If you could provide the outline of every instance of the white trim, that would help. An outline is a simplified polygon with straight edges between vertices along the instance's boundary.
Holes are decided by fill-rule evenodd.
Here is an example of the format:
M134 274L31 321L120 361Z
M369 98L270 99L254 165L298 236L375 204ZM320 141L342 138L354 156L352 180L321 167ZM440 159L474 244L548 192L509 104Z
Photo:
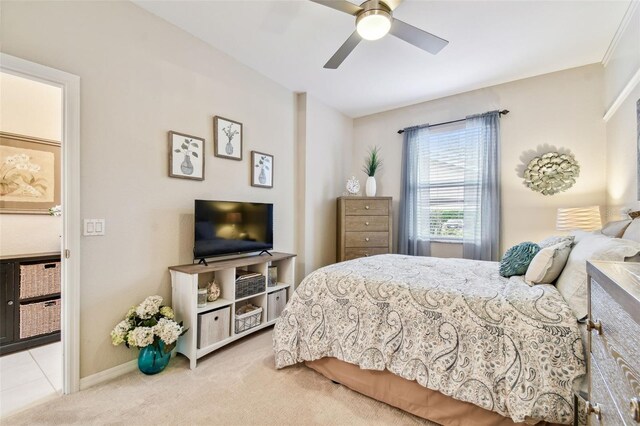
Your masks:
M632 0L629 5L612 40L605 53L602 60L602 64L606 67L608 64L623 34L626 30L640 2L636 0Z
M85 377L80 380L80 390L84 390L88 388L113 379L128 373L135 371L138 367L137 360L133 360L99 372L89 376Z
M80 388L79 371L80 362L79 358L80 286L80 233L81 226L80 215L80 78L72 74L28 61L0 52L0 69L12 73L43 82L62 88L63 93L62 174L63 229L62 250L62 292L63 296L61 325L63 349L63 390L65 394L76 392ZM71 257L66 260L65 255L66 250L70 251Z
M603 120L606 122L611 118L626 99L630 94L636 87L640 81L640 69L638 69L634 75L623 89L609 108L603 116Z

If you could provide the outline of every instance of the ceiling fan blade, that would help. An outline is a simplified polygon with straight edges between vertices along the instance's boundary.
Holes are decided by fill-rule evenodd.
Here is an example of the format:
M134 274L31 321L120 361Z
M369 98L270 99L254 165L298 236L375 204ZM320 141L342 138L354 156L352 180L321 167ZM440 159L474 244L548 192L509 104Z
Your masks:
M310 0L310 1L332 8L346 13L354 16L358 13L363 10L361 7L350 2L345 0Z
M329 60L324 66L324 68L329 69L337 69L340 65L359 43L362 39L360 35L355 30L352 34Z
M436 54L446 46L449 42L428 32L422 30L418 28L397 19L394 19L391 26L390 33L403 40L432 54Z
M383 2L393 11L394 10L401 4L403 0L380 0Z

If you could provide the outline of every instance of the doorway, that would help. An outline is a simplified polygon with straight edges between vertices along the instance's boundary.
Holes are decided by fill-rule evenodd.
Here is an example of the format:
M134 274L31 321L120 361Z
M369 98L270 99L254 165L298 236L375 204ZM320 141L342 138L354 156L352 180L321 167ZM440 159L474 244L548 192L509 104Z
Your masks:
M0 339L0 366L2 370L2 396L0 416L4 417L60 395L79 390L79 288L80 254L79 167L79 78L71 74L8 55L0 53L0 69L2 117L0 121L0 165L13 171L0 185L0 232L3 236L0 244L3 315Z

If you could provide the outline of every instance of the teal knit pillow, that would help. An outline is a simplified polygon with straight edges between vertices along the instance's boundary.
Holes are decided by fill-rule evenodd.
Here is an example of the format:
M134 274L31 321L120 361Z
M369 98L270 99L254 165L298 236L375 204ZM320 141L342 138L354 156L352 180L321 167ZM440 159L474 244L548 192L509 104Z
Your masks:
M500 276L507 277L525 274L529 265L535 256L540 250L540 246L532 242L523 242L508 249L500 262L499 269Z

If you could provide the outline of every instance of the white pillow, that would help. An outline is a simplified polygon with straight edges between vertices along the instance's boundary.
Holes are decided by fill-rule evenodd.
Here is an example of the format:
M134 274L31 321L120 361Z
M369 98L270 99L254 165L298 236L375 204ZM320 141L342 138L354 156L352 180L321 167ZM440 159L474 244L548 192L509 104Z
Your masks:
M538 252L529 265L525 275L525 280L529 285L538 284L551 284L556 280L563 270L571 251L572 242L569 240L560 243L543 249Z
M628 226L622 236L623 239L629 240L637 242L640 242L640 218L633 220Z
M612 238L599 234L581 232L576 234L578 242L573 248L569 256L566 266L557 281L556 286L579 320L587 316L587 285L586 260L592 260L623 261L628 257L634 256L640 252L640 243L617 238Z

